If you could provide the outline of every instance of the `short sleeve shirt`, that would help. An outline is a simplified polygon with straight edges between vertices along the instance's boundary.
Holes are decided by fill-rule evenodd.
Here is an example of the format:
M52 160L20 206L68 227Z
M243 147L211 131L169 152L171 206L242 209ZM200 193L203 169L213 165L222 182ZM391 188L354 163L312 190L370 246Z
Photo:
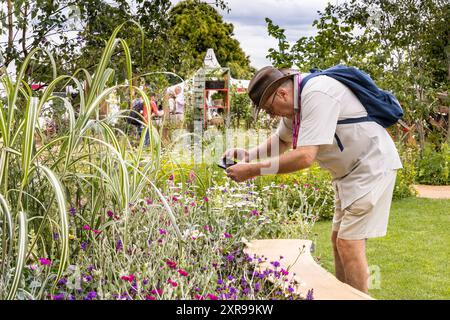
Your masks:
M369 192L384 175L386 171L398 169L402 167L395 145L388 133L383 127L374 122L362 122L351 124L337 124L338 120L368 116L365 108L351 90L338 81L326 76L317 76L306 83L301 94L301 122L297 146L320 146L316 159L320 166L330 172L333 178L333 185L341 200L341 207L344 208ZM276 132L280 139L288 143L292 143L292 119L282 118ZM303 78L308 74L303 74Z

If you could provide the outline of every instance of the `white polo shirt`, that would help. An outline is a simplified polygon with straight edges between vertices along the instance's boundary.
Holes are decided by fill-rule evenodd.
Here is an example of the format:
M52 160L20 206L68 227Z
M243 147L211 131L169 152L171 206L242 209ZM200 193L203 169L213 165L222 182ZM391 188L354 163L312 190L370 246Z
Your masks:
M320 166L330 172L333 178L333 185L341 201L341 209L345 208L356 200L368 193L383 177L387 171L403 168L395 145L386 129L374 122L363 122L351 124L337 124L338 120L368 116L366 110L350 89L335 79L325 76L318 76L308 81L304 87L301 96L301 123L297 146L320 146L316 159ZM292 120L283 117L276 132L281 140L292 143ZM342 144L340 149L335 133ZM309 74L301 74L303 78Z

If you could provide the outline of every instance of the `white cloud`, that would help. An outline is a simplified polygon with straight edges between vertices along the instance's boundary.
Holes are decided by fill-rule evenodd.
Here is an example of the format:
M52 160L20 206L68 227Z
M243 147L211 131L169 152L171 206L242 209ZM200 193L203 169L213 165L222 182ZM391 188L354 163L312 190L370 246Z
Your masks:
M222 12L224 20L231 23L235 26L234 33L236 39L240 42L243 49L250 58L253 67L260 68L271 63L266 57L270 48L277 48L277 41L268 35L266 26L265 17L269 18L276 24L285 30L285 34L289 42L293 43L302 36L310 36L315 34L315 30L312 26L313 21L318 18L317 11L322 11L330 0L249 0L245 1L231 0L227 0L228 4L231 10L230 13Z

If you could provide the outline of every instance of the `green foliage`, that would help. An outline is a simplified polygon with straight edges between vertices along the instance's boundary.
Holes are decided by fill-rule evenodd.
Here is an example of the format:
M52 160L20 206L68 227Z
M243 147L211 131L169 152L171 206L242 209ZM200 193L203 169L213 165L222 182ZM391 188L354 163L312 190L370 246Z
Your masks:
M170 54L170 60L169 65L173 67L173 71L184 77L189 75L202 66L204 56L208 48L214 49L217 58L221 66L230 68L232 76L236 78L248 78L254 70L250 66L250 61L241 48L239 42L233 38L233 25L225 22L216 9L206 3L192 0L188 0L180 2L170 10L169 17L169 26L170 50L166 51Z
M450 176L449 172L450 168L450 148L449 144L445 143L438 147L431 143L427 143L421 153L417 161L418 172L417 177L417 181L422 184L439 185L450 185Z
M235 127L239 128L242 119L248 129L249 128L253 119L252 110L252 102L247 93L241 93L237 92L236 87L233 87L230 93L230 104L231 120Z
M409 147L405 147L397 146L400 156L402 163L403 168L397 171L396 183L394 188L393 199L401 199L411 197L416 195L416 192L412 185L415 183L417 172L415 163L418 155L416 148Z

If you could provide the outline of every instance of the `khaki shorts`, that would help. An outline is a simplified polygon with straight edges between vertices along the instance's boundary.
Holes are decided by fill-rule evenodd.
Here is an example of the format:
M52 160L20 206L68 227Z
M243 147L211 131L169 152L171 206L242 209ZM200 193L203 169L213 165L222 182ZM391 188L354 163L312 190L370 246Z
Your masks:
M387 173L378 183L370 192L355 201L344 209L340 209L340 200L336 192L335 199L336 210L333 219L332 231L338 231L338 238L349 240L360 240L369 238L382 237L386 235L390 209L391 205L396 176L396 170L385 172Z

